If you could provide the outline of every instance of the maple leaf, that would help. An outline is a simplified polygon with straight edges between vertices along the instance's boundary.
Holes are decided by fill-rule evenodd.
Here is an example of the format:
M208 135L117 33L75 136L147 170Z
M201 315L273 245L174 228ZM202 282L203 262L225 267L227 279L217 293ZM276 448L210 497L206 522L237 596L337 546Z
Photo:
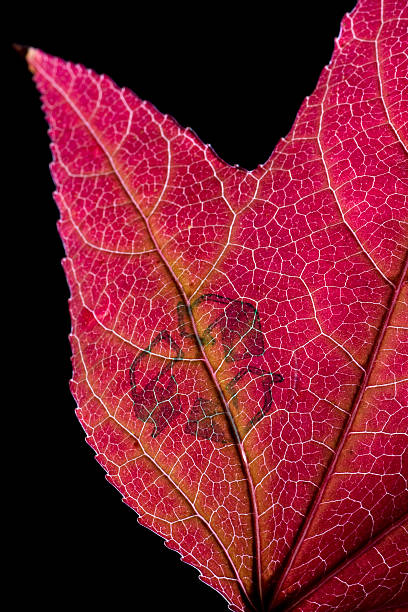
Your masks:
M139 522L156 532L189 563L199 569L202 580L220 592L234 611L397 609L407 603L407 468L403 462L407 444L407 222L407 9L404 1L363 0L343 21L330 66L324 69L313 95L306 99L288 136L279 143L269 160L251 172L227 165L193 133L107 78L31 48L27 54L50 126L53 160L51 167L61 219L58 226L67 254L64 265L71 291L73 370L72 390L78 405L77 414L108 478L139 516Z

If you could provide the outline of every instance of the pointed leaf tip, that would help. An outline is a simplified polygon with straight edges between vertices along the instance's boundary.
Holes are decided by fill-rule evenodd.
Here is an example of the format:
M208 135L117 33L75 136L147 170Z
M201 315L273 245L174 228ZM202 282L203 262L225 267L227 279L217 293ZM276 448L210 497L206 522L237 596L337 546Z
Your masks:
M12 46L15 50L22 58L26 60L29 69L34 75L35 69L32 62L33 56L36 50L35 48L24 45L16 44L18 43L13 43Z
M23 49L20 53L22 54L26 61L28 65L29 70L34 74L36 72L36 68L34 64L34 58L38 51L35 47L23 47Z
M25 59L29 49L29 47L25 45L21 45L16 43L13 43L12 46L17 53L23 58Z

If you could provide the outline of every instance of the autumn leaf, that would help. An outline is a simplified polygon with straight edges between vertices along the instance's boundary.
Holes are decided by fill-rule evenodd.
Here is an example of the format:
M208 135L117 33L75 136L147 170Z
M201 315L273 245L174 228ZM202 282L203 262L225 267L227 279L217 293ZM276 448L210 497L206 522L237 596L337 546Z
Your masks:
M407 468L403 458L407 447L407 195L408 191L407 126L407 9L405 1L362 0L344 19L330 65L323 70L314 94L304 101L290 134L279 142L268 162L251 171L227 165L190 130L103 76L30 47L26 57L41 95L50 130L56 199L60 212L59 229L67 255L64 264L71 292L73 372L72 391L78 405L77 414L99 463L142 523L160 535L237 611L402 609L407 602Z

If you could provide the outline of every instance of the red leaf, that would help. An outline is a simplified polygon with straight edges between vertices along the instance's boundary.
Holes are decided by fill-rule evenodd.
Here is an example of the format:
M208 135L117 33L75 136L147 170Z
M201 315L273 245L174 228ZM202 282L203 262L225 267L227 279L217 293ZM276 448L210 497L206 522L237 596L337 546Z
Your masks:
M49 120L54 162L51 166L61 218L59 228L67 254L64 264L71 290L73 369L72 391L78 404L77 414L110 480L139 515L139 521L164 537L167 545L200 570L202 579L226 597L232 610L371 610L407 604L407 468L403 461L407 445L407 207L407 9L405 1L362 0L352 14L345 16L330 65L324 69L313 95L306 99L288 136L280 141L269 161L250 172L225 164L191 132L106 77L30 48L27 56Z

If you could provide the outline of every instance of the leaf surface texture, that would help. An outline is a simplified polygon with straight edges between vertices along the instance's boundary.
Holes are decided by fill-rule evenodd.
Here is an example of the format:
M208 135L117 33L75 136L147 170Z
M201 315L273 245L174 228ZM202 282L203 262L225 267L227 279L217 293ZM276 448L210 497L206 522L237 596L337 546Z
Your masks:
M279 142L269 160L251 171L227 165L191 131L106 77L31 48L26 54L49 121L53 158L51 166L60 214L59 229L67 254L64 265L71 292L73 376L71 387L78 405L77 414L108 478L139 516L139 522L161 535L167 543L200 571L201 579L220 592L235 612L286 610L309 611L397 609L407 603L407 357L408 39L408 11L405 0L361 0L354 11L344 17L330 64L323 70L314 93L304 101L290 134Z

